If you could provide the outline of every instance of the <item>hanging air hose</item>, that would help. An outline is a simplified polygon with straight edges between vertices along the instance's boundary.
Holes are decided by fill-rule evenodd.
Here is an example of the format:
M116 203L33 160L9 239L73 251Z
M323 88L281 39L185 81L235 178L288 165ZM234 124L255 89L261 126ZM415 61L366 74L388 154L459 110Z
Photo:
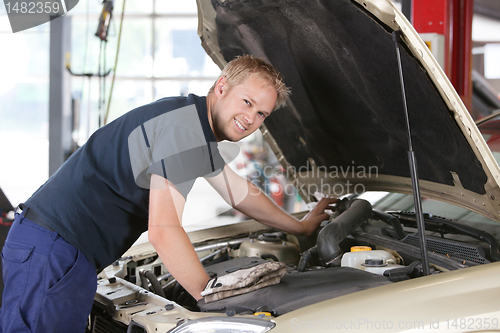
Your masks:
M106 125L109 114L113 91L116 74L118 59L118 58L120 47L121 36L124 17L125 5L126 0L123 0L123 3L121 16L120 25L118 37L116 54L112 80L108 102L106 113L104 119L103 125Z

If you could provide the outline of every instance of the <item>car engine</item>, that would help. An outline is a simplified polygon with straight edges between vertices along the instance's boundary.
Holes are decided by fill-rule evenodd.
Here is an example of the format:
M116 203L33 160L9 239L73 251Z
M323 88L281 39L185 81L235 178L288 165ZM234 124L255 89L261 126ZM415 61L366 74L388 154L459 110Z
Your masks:
M422 275L418 245L415 241L415 234L407 232L409 225L404 221L411 220L404 212L390 214L374 210L368 201L353 198L343 200L337 204L337 210L329 221L325 222L317 233L310 237L298 237L281 232L266 230L221 239L206 241L194 245L209 276L221 276L239 269L248 268L268 260L287 263L288 271L279 284L209 303L193 299L172 276L168 273L154 250L121 258L99 275L98 288L89 324L89 332L125 332L131 316L135 314L147 317L156 329L168 316L185 320L188 312L222 313L231 316L237 314L264 314L276 317L305 306L351 293L397 282ZM471 266L496 260L495 245L489 247L429 236L429 260L432 274Z

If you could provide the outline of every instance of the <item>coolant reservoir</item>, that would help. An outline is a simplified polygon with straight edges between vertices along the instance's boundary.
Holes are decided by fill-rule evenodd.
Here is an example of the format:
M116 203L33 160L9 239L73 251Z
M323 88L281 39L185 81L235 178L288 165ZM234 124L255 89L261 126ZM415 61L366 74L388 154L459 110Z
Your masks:
M388 264L397 264L396 258L390 253L384 250L367 250L369 251L364 251L348 252L344 254L341 260L341 267L350 267L365 270L365 267L361 264L364 264L366 259L374 259L383 260L383 263Z

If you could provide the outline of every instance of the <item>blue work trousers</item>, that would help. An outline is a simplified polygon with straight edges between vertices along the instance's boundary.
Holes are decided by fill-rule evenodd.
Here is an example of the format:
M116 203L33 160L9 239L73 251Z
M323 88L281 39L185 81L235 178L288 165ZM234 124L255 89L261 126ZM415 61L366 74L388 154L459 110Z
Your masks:
M80 251L66 241L56 232L52 232L24 217L25 216L17 214L7 237L2 253L4 288L2 304L0 311L0 333L31 332L49 333L58 332L64 333L73 332L83 333L90 313L97 285L96 271L92 265Z

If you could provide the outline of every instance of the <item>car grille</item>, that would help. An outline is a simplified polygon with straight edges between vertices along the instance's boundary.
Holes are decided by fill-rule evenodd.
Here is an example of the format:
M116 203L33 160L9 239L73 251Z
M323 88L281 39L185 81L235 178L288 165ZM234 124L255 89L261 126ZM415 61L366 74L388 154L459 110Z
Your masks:
M116 322L109 318L109 319L103 317L99 315L95 315L94 320L93 327L91 332L94 333L126 333L127 331L127 326L121 323Z
M464 260L473 265L478 265L490 262L484 257L484 250L479 246L470 245L455 241L428 236L426 236L428 252L430 251L444 255L454 259ZM419 237L415 234L410 234L402 240L404 243L416 246L419 246Z

